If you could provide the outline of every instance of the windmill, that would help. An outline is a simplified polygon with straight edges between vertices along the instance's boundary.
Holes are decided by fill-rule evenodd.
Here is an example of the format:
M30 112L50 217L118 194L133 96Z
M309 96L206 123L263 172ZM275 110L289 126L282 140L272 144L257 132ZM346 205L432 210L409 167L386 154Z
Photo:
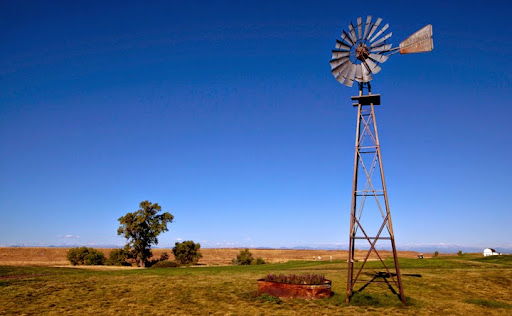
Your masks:
M335 49L332 50L331 71L337 81L352 88L355 80L358 84L360 94L350 98L357 102L352 105L358 108L358 113L355 146L354 168L350 223L347 287L347 304L354 292L354 288L357 282L365 283L360 290L374 282L382 282L389 286L392 291L397 295L405 306L405 300L398 260L385 180L374 108L375 105L380 105L380 94L372 95L370 82L373 75L381 71L380 65L388 60L389 56L397 53L404 54L426 52L433 50L432 25L427 25L401 42L399 46L393 48L389 42L392 32L382 35L388 30L389 24L382 25L382 17L372 22L372 16L367 16L365 23L360 16L356 24L350 23L347 31L343 30L341 40L337 38ZM382 224L379 219L374 236L362 226L362 221L363 210L368 203L368 198L374 199L374 208L378 210L382 219ZM373 252L386 271L376 273L372 280L362 280L362 270ZM394 262L394 270L387 266L375 246L379 240L390 240ZM355 271L354 262L355 246L356 240L368 241L369 249L359 267ZM367 95L362 93L366 87ZM361 180L366 180L363 186ZM398 294L394 289L398 287Z

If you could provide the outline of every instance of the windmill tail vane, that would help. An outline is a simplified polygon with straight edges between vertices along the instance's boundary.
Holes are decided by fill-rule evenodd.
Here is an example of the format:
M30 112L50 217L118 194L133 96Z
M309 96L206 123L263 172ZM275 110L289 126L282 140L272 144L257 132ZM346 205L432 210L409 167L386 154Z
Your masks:
M335 49L332 50L332 58L330 62L331 68L331 72L338 82L350 87L353 86L354 81L361 83L368 83L373 79L371 74L377 74L382 69L379 65L387 61L389 56L396 53L405 54L427 52L433 50L432 29L432 25L428 25L416 32L400 43L399 47L393 47L389 40L392 35L392 31L384 35L390 24L386 24L381 27L382 18L378 18L376 21L372 22L372 16L367 16L366 21L363 21L362 17L358 18L356 24L350 23L347 30L342 30L341 39L337 39Z
M399 46L399 50L401 54L417 53L422 52L428 52L433 50L433 41L432 37L433 33L432 29L432 25L429 24L421 29L410 36L405 40L401 42Z

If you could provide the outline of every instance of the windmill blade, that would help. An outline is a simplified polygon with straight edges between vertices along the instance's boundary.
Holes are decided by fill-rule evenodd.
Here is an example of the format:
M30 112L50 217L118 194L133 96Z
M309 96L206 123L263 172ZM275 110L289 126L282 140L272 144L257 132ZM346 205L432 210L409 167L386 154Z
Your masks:
M351 46L355 45L354 44L354 43L349 36L345 31L344 29L342 34L341 37L341 38L347 42Z
M374 48L370 49L370 52L374 53L377 52L386 52L390 50L392 46L392 44L384 44L386 45L381 45Z
M332 67L331 73L336 77L337 77L337 75L341 73L348 64L350 64L350 62L349 58L343 58L343 59L336 67Z
M342 52L334 50L332 50L332 59L337 59L342 57L346 57L350 55L350 52L343 52L342 50Z
M389 24L386 24L382 29L373 36L370 40L370 42L372 42L382 34L389 26Z
M370 59L367 59L363 62L365 62L371 72L371 73L376 74L379 72L380 72L381 68Z
M378 46L378 45L386 40L392 36L392 32L389 33L385 36L380 39L372 44L370 47L370 48Z
M339 59L334 59L330 61L331 69L334 69L345 62L348 61L349 58L337 58Z
M355 80L359 82L363 82L363 72L362 68L363 68L362 64L357 64L356 67Z
M348 27L349 27L349 34L354 44L355 43L357 42L357 38L355 32L354 26L353 26L352 22L351 22Z
M377 30L382 20L382 18L378 18L375 24L373 25L372 26L369 33L367 37L368 38L366 39L371 38L372 34Z
M399 46L400 48L400 54L405 54L423 52L428 52L433 50L433 42L432 37L433 33L432 29L432 25L429 24L421 29L410 36L405 40L401 42Z
M372 80L371 72L370 71L367 67L367 65L363 64L362 70L363 74L363 82L368 82Z
M362 39L365 40L368 33L370 29L371 20L372 16L368 16L367 18L365 27L363 37Z
M362 37L362 19L360 16L357 20L358 35L358 39L361 39Z
M336 42L336 49L340 50L349 51L350 51L350 46L347 45L341 41L337 39Z
M383 63L387 60L389 56L378 54L370 53L368 57L375 61L379 63Z
M343 65L343 68L341 72L335 75L334 73L333 75L335 79L336 77L336 81L337 81L342 84L345 83L346 78L347 80L347 75L350 70L350 65L346 64L348 65Z
M336 79L339 83L344 84L346 78L340 75L341 76L336 77Z
M336 80L341 83L342 83L343 85L346 80L350 71L352 63L350 62L348 63L347 63L341 68L343 68L340 73L336 76Z
M362 62L363 68L363 70L366 70L366 73L371 74L371 72L370 68L366 62L364 61Z
M352 63L350 62L345 64L341 72L336 76L336 80L341 83L344 84L344 83L347 78L351 68Z
M340 76L344 78L345 79L347 78L353 64L350 62L348 63L346 63L345 67L343 69L340 73Z
M353 86L354 79L356 71L356 66L355 64L351 64L350 70L348 74L345 82L344 85L351 87Z

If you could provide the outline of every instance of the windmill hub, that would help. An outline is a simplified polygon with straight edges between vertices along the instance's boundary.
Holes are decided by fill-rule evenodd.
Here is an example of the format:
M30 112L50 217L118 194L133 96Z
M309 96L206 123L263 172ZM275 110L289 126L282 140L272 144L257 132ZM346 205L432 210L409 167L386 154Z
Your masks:
M369 52L368 48L365 44L361 42L355 51L356 53L356 58L362 61L363 61L369 57Z

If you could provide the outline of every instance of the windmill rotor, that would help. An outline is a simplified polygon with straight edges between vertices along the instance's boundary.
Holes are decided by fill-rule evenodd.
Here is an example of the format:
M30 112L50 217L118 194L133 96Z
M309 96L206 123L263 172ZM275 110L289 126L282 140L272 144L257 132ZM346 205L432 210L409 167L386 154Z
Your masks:
M356 23L350 23L346 30L342 30L341 39L336 39L335 49L332 50L332 58L330 62L331 68L331 72L337 81L347 86L352 87L355 80L361 84L368 83L373 79L371 74L377 74L382 69L380 65L388 60L389 56L396 53L405 54L431 51L433 49L432 30L432 25L428 25L416 32L400 43L399 47L393 47L389 41L393 32L385 33L389 27L388 23L381 27L382 18L378 18L372 23L372 16L367 16L365 21L362 17L357 18Z

